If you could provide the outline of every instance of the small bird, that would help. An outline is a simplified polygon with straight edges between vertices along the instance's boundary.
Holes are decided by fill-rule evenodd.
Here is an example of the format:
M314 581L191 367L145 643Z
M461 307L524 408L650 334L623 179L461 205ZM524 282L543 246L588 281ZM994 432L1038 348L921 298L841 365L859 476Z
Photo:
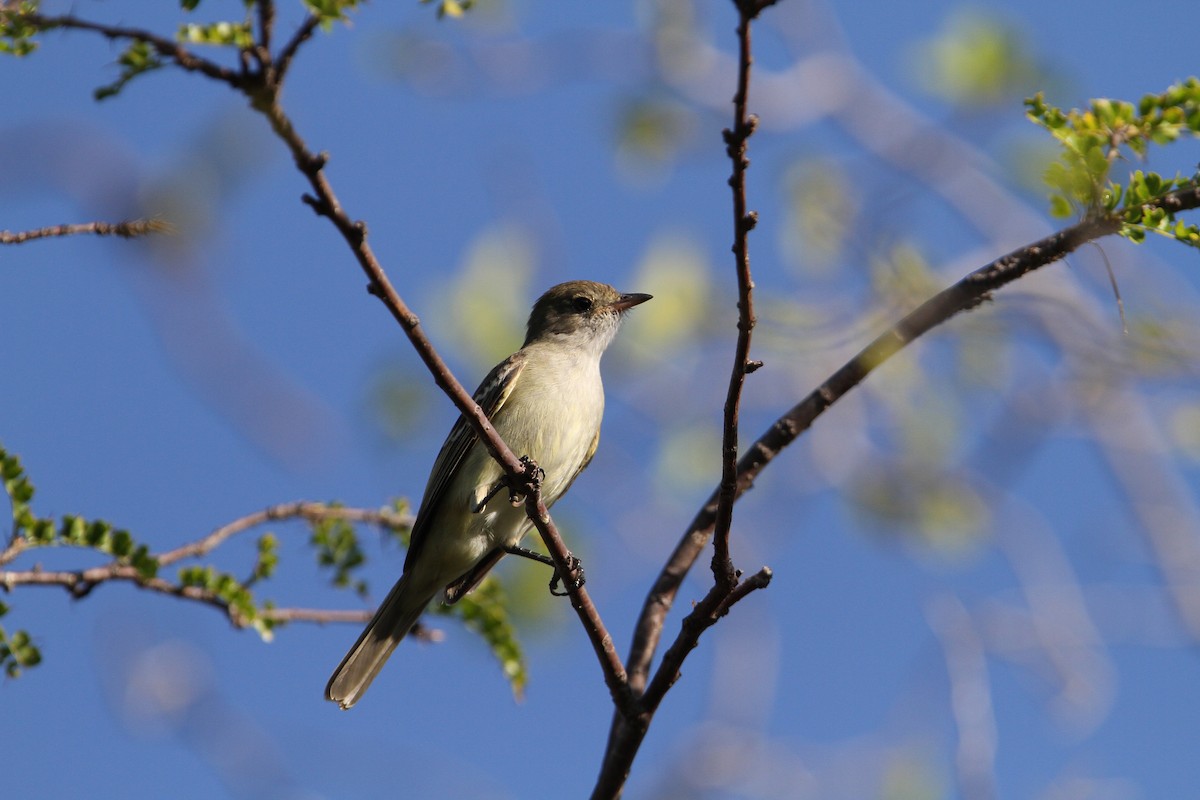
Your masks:
M533 305L523 346L491 370L473 397L513 453L531 458L542 471L541 494L547 508L560 498L591 460L597 449L605 399L598 363L615 336L625 311L652 298L646 294L621 294L609 285L590 281L571 281L551 287ZM523 552L517 545L532 526L522 505L511 502L508 492L501 492L505 475L464 417L459 417L437 456L412 531L402 575L329 680L325 696L347 710L361 698L390 655L439 592L451 604L475 587L505 553Z

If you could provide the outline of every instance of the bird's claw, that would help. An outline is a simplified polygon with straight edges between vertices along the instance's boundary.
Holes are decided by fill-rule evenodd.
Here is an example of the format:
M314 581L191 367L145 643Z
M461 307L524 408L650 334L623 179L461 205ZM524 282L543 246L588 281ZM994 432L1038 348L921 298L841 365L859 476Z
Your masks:
M539 467L528 455L520 457L519 461L522 466L522 488L531 490L540 489L541 483L545 477L545 471ZM514 507L518 507L524 503L527 494L510 486L509 491L509 502Z
M550 594L560 597L567 596L573 591L581 588L587 583L581 560L573 555L568 555L569 572L566 579L556 570L554 576L549 585ZM560 582L569 587L560 591L558 587Z

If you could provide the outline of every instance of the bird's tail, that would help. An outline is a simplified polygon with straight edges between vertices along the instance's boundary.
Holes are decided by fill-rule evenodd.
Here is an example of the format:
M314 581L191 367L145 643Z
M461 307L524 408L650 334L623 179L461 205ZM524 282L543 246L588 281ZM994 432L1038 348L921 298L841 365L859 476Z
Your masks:
M425 594L411 585L410 575L405 574L394 586L360 636L333 673L326 687L327 699L338 703L342 709L349 709L360 699L384 665L395 648L416 623L436 592Z

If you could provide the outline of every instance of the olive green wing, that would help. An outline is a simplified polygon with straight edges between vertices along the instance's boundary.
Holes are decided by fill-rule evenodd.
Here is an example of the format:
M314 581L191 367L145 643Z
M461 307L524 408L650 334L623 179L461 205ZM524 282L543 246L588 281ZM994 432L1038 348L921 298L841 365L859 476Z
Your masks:
M418 556L427 537L431 519L435 517L437 509L459 472L469 452L478 442L478 435L465 417L460 415L444 443L435 461L412 531L404 566L405 571ZM508 399L526 363L524 355L519 351L495 366L474 393L473 399L487 417L492 419Z

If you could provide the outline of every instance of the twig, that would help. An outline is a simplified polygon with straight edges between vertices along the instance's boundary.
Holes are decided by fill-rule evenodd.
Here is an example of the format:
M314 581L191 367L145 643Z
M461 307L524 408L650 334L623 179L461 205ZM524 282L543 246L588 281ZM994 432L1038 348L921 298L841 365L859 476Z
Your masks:
M194 601L217 608L224 613L235 627L242 628L252 623L239 610L214 591L200 586L179 585L158 577L148 579L132 566L115 562L105 565L78 571L46 571L37 567L23 571L0 571L0 588L9 591L18 586L56 586L64 589L75 599L86 597L96 587L106 583L127 582L146 590ZM366 611L357 611L277 608L262 610L257 616L267 619L294 620L321 623L366 621L371 614Z
M734 238L733 247L738 293L738 335L724 409L721 457L722 475L718 491L712 570L716 584L727 592L736 584L737 578L728 547L733 505L736 499L736 466L738 451L738 426L741 395L748 369L752 332L756 321L753 308L753 284L749 262L748 235L757 223L757 214L747 211L746 191L747 143L757 124L757 118L748 114L747 108L751 67L753 62L751 46L751 22L755 12L744 2L740 2L737 32L739 47L737 87L734 97L734 124L723 132L727 154L733 164L729 184L733 195Z
M258 0L257 4L258 10L259 33L258 44L262 53L270 55L276 12L274 0Z
M300 46L311 38L319 23L318 18L314 15L310 14L298 28L291 38L285 45L275 59L274 66L275 73L273 78L278 82L282 82Z
M302 501L275 505L232 521L218 528L203 538L162 554L156 558L160 566L167 566L183 559L200 557L210 552L232 536L271 521L301 518L311 521L335 519L369 523L393 529L411 528L413 521L412 515L405 515L384 509L345 508L322 503Z
M38 239L83 234L91 234L101 236L116 236L124 238L132 238L153 233L170 233L174 230L169 223L157 219L143 220L139 219L113 223L99 221L79 224L65 224L18 232L0 231L0 244L20 244Z

